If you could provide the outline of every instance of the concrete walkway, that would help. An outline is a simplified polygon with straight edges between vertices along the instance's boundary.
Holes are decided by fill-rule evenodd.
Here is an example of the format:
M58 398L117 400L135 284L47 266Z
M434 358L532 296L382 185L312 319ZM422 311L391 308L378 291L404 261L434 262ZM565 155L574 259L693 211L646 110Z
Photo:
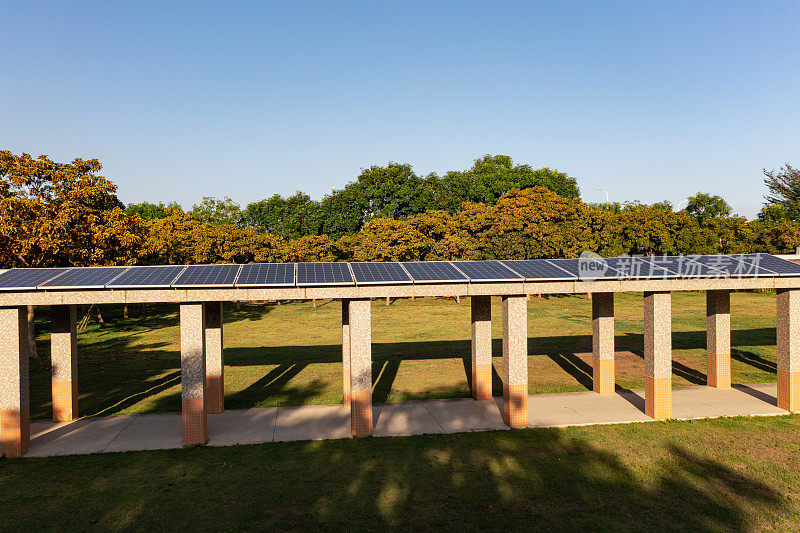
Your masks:
M85 418L72 422L31 421L31 457L177 448L181 448L181 412ZM300 440L350 438L350 409L338 406L312 406L276 407L226 411L222 414L208 415L209 446L220 446ZM478 402L468 398L374 404L374 436L392 436L508 429L501 417L502 398ZM529 425L536 427L551 427L652 421L644 413L644 391L638 388L607 395L585 392L530 395L529 400ZM777 383L737 385L730 389L715 389L702 386L673 387L673 416L677 419L687 419L747 415L778 415L788 413L776 407Z

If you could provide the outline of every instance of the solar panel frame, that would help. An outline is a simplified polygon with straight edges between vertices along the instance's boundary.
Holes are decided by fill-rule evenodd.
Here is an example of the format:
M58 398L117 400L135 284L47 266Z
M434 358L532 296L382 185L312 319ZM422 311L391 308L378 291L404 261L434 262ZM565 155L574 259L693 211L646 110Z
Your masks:
M153 265L151 266L135 266L131 267L125 272L107 284L105 288L118 289L148 289L171 288L174 281L188 268L184 265ZM138 282L128 279L132 276L136 276L147 272L162 274L167 273L168 278L160 277L152 282Z
M205 265L188 265L184 271L173 282L171 288L192 288L215 287L234 287L242 265L234 264L207 264ZM219 281L221 277L223 281Z
M494 260L486 261L450 261L462 274L468 277L470 282L486 283L497 282L523 282L524 278L504 265L500 261ZM482 274L481 270L487 275L480 277L476 277Z
M12 268L0 274L0 291L36 290L41 284L52 280L63 274L70 269L66 267L58 267L54 268Z
M447 283L465 283L469 282L469 278L455 267L450 261L412 261L400 263L415 283L416 284ZM438 275L431 270L445 271L449 271L449 274ZM448 275L451 277L443 277Z
M616 280L624 278L623 274L610 266L606 260L602 258L566 258L562 259L548 259L547 261L552 264L572 275L579 280L584 281L611 280ZM582 261L591 261L595 263L600 267L604 267L602 271L598 270L597 275L586 276L581 274L580 266Z
M297 263L249 263L242 266L235 283L235 287L296 287L296 277ZM251 279L256 276L255 280ZM263 281L259 280L263 277Z
M298 287L311 286L350 286L355 285L355 280L348 264L341 262L299 262L296 267L297 276L296 283ZM331 278L330 281L325 278Z
M776 276L772 271L738 260L735 255L728 255L716 254L714 255L703 255L689 256L694 261L701 262L726 273L727 277L740 279L745 278L772 277Z
M395 262L350 262L348 265L355 281L356 285L383 285L406 284L413 284L413 280L406 270L402 267L401 263ZM388 278L390 277L394 279L377 279L380 278Z
M528 281L538 282L553 281L573 281L578 278L564 269L546 260L505 260L499 261L505 266ZM539 271L542 275L537 276L533 274Z
M76 267L68 269L68 271L46 282L39 285L36 289L49 290L55 290L100 289L104 288L112 281L130 269L130 267L111 266L113 267Z
M800 276L800 265L791 261L774 256L770 254L756 253L758 254L743 254L740 256L733 256L738 258L742 262L768 270L780 277L791 277Z

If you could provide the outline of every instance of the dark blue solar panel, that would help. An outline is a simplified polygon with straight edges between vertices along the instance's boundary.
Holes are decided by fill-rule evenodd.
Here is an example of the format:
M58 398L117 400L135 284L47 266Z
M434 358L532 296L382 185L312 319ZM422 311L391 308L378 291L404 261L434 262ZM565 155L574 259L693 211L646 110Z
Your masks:
M671 268L677 268L677 263L670 258L662 257L619 257L615 258L609 258L605 260L611 268L621 273L624 279L667 279L680 277L680 274Z
M701 255L699 256L689 256L691 260L708 266L717 270L723 271L729 277L740 278L769 276L774 276L773 272L746 262L741 261L735 258L739 256L723 255Z
M443 261L421 261L417 262L405 262L401 264L408 272L415 283L446 282L465 282L469 279L449 262Z
M716 278L727 277L727 273L722 270L714 268L702 262L693 260L693 258L699 256L654 256L646 259L651 260L655 265L663 267L683 278Z
M577 276L571 274L565 270L545 260L503 260L502 263L528 280L536 280L540 281L551 280L574 280Z
M775 273L781 276L793 276L800 275L800 265L784 259L768 254L744 254L737 256L733 256L748 264L766 269Z
M127 271L106 285L110 288L169 288L174 280L185 270L186 266L146 266L132 267Z
M236 286L295 286L295 263L260 263L258 264L247 264L243 265L236 282Z
M523 278L498 261L453 261L451 263L473 281L522 281Z
M568 272L571 276L580 278L581 280L590 281L601 279L619 279L624 276L608 264L608 260L592 258L574 259L549 259L548 262Z
M15 268L0 274L0 290L31 290L65 272L69 269L66 268Z
M233 286L241 265L227 265L189 265L183 272L172 284L173 287L184 287Z
M354 281L349 269L347 263L327 262L329 263L297 263L297 286L322 285L353 285Z
M41 288L53 289L58 288L103 288L110 282L127 270L130 267L87 267L85 268L72 268L63 274L40 285Z
M383 262L358 262L350 264L351 269L357 285L376 284L413 283L410 277L399 263Z

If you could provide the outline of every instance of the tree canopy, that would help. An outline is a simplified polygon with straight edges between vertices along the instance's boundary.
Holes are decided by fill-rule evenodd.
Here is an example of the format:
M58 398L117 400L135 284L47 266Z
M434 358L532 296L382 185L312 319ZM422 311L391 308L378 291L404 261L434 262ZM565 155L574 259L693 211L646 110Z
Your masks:
M768 190L768 194L764 197L767 205L779 204L783 206L788 216L792 220L800 220L800 169L794 168L787 163L779 170L763 171L764 177L764 182Z

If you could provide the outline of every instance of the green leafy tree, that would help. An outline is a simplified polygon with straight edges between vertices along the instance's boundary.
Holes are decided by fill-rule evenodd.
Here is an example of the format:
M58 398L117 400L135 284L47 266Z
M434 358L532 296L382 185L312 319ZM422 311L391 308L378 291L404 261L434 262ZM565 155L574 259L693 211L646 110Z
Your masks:
M700 192L688 198L688 202L685 211L696 219L701 223L709 219L727 217L731 214L733 208L720 196Z
M791 220L796 220L800 219L800 169L794 168L787 163L779 170L763 171L764 177L764 182L769 192L765 198L767 205L776 204L780 204L784 206L788 215Z
M319 230L319 204L315 202L305 193L299 191L292 196L285 198L277 194L267 199L249 204L243 214L244 224L277 235L293 238L317 234Z
M190 213L195 219L201 222L213 224L231 224L240 225L243 221L243 215L240 206L227 196L222 200L212 197L203 197L202 203L194 205Z
M757 215L758 220L767 224L775 224L784 222L790 220L789 213L786 207L782 203L766 204Z
M130 204L125 208L125 213L130 216L137 215L143 220L147 221L160 218L164 218L168 216L167 211L168 208L182 210L181 206L176 201L165 205L163 202L155 203L145 202Z

